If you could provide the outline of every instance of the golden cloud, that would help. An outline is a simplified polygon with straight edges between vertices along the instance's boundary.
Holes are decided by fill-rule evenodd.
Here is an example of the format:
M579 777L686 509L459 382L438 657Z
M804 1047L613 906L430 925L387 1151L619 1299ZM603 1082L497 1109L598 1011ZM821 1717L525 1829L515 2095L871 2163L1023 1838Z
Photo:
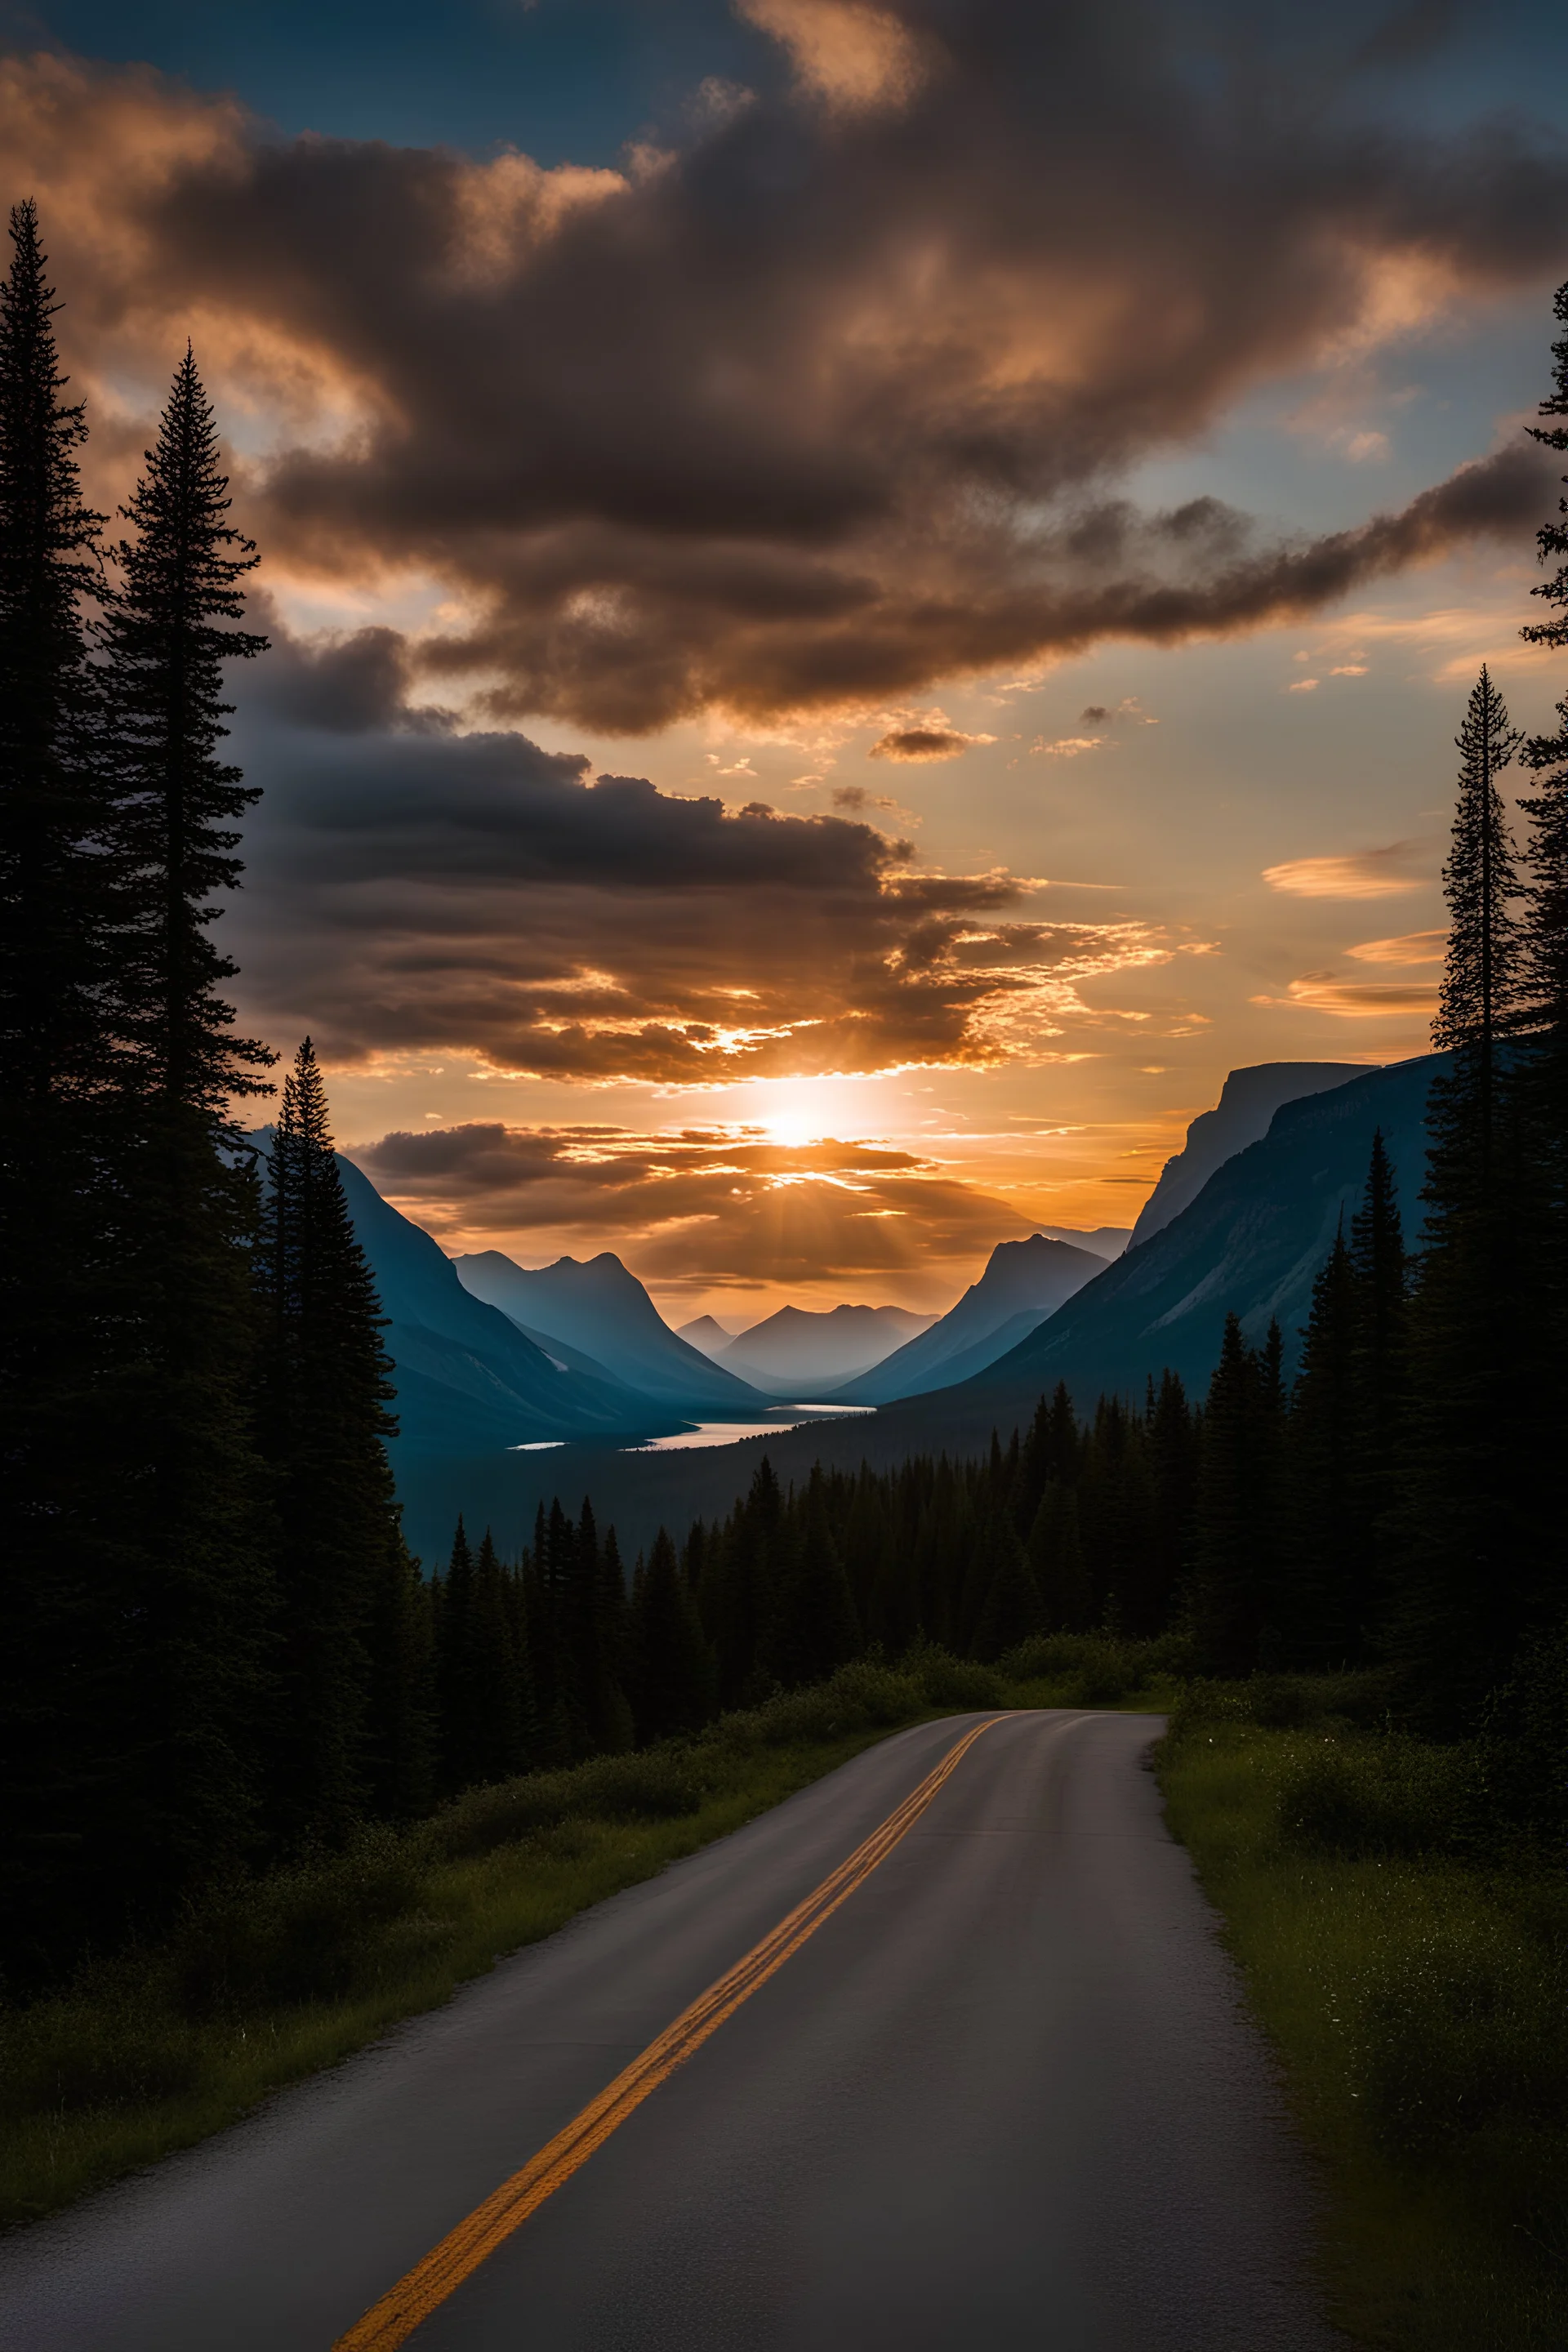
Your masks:
M1282 863L1263 870L1261 878L1273 889L1290 895L1312 898L1370 898L1402 894L1422 887L1419 879L1398 871L1416 845L1399 842L1376 849L1345 855L1308 857Z
M1036 1230L1013 1205L951 1177L938 1161L878 1142L826 1139L795 1147L778 1144L755 1127L694 1127L653 1134L615 1126L531 1127L478 1122L455 1128L390 1134L351 1153L385 1196L454 1248L503 1245L525 1262L614 1247L639 1276L668 1293L917 1276L958 1286L994 1243Z
M1447 935L1446 929L1435 929L1411 934L1363 942L1351 947L1344 952L1357 961L1377 963L1418 964L1441 962L1445 955Z
M1352 1019L1415 1015L1428 1017L1436 1011L1438 992L1436 984L1343 982L1328 971L1304 975L1289 983L1285 997L1256 995L1250 1001L1263 1006L1304 1009Z

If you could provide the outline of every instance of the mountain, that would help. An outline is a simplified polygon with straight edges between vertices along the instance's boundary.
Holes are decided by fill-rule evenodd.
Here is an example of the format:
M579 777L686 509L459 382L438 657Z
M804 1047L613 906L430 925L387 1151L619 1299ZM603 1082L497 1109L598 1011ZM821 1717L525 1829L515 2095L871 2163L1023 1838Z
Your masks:
M835 1402L876 1404L959 1383L1005 1354L1085 1285L1105 1270L1108 1259L1044 1234L1027 1239L997 1244L981 1277L943 1318L834 1394Z
M1251 1066L1228 1074L1217 1105L1191 1122L1183 1150L1167 1160L1152 1194L1136 1221L1128 1246L1134 1249L1165 1226L1194 1200L1210 1176L1232 1156L1265 1136L1276 1111L1288 1103L1332 1089L1365 1074L1365 1065L1287 1062Z
M676 1336L714 1361L730 1347L735 1335L728 1331L710 1316L705 1315L679 1328Z
M1347 1226L1364 1188L1373 1131L1380 1127L1395 1170L1407 1244L1416 1241L1426 1149L1426 1115L1430 1085L1445 1057L1429 1055L1359 1076L1279 1108L1263 1137L1226 1160L1173 1220L1129 1252L980 1377L982 1384L1025 1388L1035 1395L1064 1378L1081 1402L1091 1402L1101 1388L1136 1394L1167 1365L1201 1390L1216 1360L1226 1311L1235 1309L1249 1339L1261 1340L1271 1318L1279 1319L1290 1364L1309 1313L1312 1281L1329 1253L1342 1214Z
M1037 1229L1040 1234L1085 1251L1108 1262L1118 1257L1130 1244L1131 1228L1101 1227L1090 1230L1052 1225L1042 1225Z
M401 1482L416 1545L426 1526L433 1543L462 1507L509 1547L526 1541L539 1501L589 1492L602 1522L616 1521L629 1556L662 1525L683 1529L694 1517L720 1517L743 1494L764 1454L783 1482L806 1478L814 1463L853 1471L864 1458L880 1468L923 1452L973 1457L1030 1419L1039 1398L1063 1379L1086 1410L1104 1389L1141 1397L1147 1379L1169 1364L1201 1395L1215 1363L1226 1309L1237 1308L1250 1337L1260 1339L1274 1312L1293 1356L1315 1272L1329 1251L1340 1214L1360 1204L1374 1128L1381 1125L1395 1167L1407 1243L1416 1241L1425 1171L1426 1094L1445 1057L1432 1056L1368 1073L1279 1108L1264 1136L1225 1163L1171 1223L1100 1273L1009 1353L961 1384L892 1402L872 1413L814 1423L704 1451L624 1453L584 1444L556 1454L496 1455L466 1463L416 1465Z
M411 1460L591 1438L656 1433L671 1426L671 1415L593 1363L554 1360L497 1311L468 1295L439 1244L385 1202L353 1163L340 1154L337 1161L356 1236L369 1261L387 1325L383 1340L393 1360L399 1433L390 1450L399 1467ZM266 1156L272 1132L266 1129L249 1139Z
M547 1349L551 1334L567 1348L582 1350L626 1385L683 1414L703 1410L752 1412L767 1402L731 1368L717 1366L668 1327L644 1287L614 1254L606 1252L585 1263L566 1256L546 1267L527 1270L498 1250L460 1256L450 1263L466 1290L504 1314L520 1328L535 1334Z
M897 1307L841 1305L829 1311L811 1311L787 1306L734 1338L722 1356L724 1365L771 1395L819 1395L878 1363L938 1318Z

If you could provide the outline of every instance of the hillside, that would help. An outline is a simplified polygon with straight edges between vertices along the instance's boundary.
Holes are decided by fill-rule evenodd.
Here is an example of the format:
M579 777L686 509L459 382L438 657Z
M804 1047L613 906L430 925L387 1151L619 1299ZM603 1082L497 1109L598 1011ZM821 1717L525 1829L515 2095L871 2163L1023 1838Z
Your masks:
M413 1460L615 1433L650 1434L671 1427L672 1415L585 1358L554 1358L495 1308L470 1296L436 1241L384 1201L356 1166L340 1154L338 1162L357 1237L369 1260L388 1326L384 1340L394 1361L399 1433L391 1449L399 1470Z
M718 1366L668 1328L642 1285L612 1252L582 1263L567 1256L542 1268L523 1268L499 1250L460 1256L451 1263L463 1287L548 1346L551 1337L589 1356L616 1380L673 1412L750 1412L766 1402L734 1370Z
M891 1306L869 1307L842 1304L830 1310L807 1310L788 1305L737 1336L723 1353L723 1365L770 1395L824 1398L846 1381L877 1365L937 1318Z
M1191 1122L1183 1150L1166 1161L1154 1191L1136 1221L1127 1246L1135 1249L1190 1205L1212 1174L1230 1158L1266 1135L1275 1112L1284 1105L1333 1088L1366 1073L1358 1064L1281 1062L1249 1066L1232 1071L1226 1077L1217 1105Z
M967 1380L1006 1352L1104 1268L1114 1253L1094 1254L1043 1234L995 1246L981 1277L942 1318L834 1394L834 1402L880 1404Z

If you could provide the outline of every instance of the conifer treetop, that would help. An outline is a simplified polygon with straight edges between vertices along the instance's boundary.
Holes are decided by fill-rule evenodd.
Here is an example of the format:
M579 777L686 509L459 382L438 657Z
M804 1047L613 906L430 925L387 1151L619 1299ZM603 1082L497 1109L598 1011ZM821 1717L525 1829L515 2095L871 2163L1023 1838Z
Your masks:
M1432 1040L1436 1048L1479 1049L1484 1057L1512 1021L1517 1009L1520 949L1513 908L1521 895L1516 856L1496 778L1514 759L1523 738L1511 727L1504 700L1483 665L1455 744L1462 755L1449 855L1444 866L1444 887L1451 919L1445 971Z
M1539 559L1543 566L1555 560L1558 566L1552 577L1538 584L1531 593L1558 609L1552 619L1523 627L1521 634L1528 641L1562 646L1568 644L1568 498L1559 500L1559 522L1543 526L1537 534ZM1559 452L1568 451L1568 285L1567 281L1557 290L1553 313L1565 331L1553 345L1554 390L1538 407L1541 417L1560 420L1554 424L1525 427L1534 440Z

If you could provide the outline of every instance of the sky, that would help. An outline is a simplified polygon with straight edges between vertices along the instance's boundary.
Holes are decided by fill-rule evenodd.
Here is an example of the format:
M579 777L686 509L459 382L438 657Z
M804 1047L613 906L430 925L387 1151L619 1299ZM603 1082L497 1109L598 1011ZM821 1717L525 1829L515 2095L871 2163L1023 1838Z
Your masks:
M0 6L0 181L38 201L98 506L123 500L187 336L217 411L270 653L235 670L235 751L262 795L247 826L247 887L222 920L242 1020L284 1053L309 1031L324 1058L339 1137L383 1191L453 1249L504 1247L525 1265L616 1249L676 1322L709 1310L736 1327L785 1300L948 1306L999 1242L1047 1225L1126 1225L1229 1068L1270 1059L1384 1062L1423 1051L1442 951L1441 864L1464 699L1485 659L1525 728L1542 728L1566 681L1521 638L1556 478L1522 429L1550 385L1552 292L1568 274L1568 14L1544 5L1052 5L1020 0L477 0L460 5Z

